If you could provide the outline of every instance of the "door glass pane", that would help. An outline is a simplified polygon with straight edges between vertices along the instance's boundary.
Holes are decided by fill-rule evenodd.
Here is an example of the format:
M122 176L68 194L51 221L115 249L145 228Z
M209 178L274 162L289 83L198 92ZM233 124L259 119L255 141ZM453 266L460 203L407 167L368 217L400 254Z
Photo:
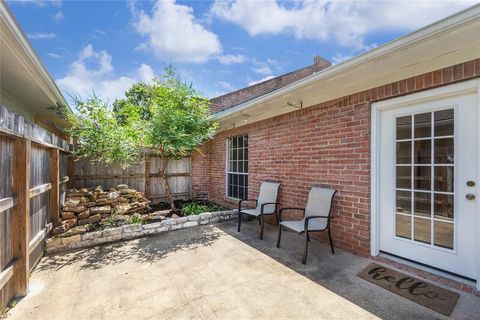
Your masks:
M454 112L453 108L448 110L444 110L435 112L434 121L434 134L436 137L441 136L449 136L454 134Z
M434 163L437 164L453 164L454 162L454 143L453 138L442 138L440 139L435 139L434 142L435 146L434 147Z
M407 139L411 139L411 133L412 117L410 116L403 116L405 117L400 117L396 119L396 139L398 140Z
M396 187L402 189L411 189L411 167L409 166L406 167L402 166L398 166L396 170L396 176L397 178Z
M396 207L397 213L407 214L411 215L411 192L407 191L397 191L396 194Z
M448 192L454 192L454 167L449 166L447 167L442 167L436 166L434 169L434 185L435 191Z
M431 162L431 140L418 140L414 142L414 163L419 164L430 164Z
M426 243L431 243L431 220L429 219L418 218L414 218L414 240Z
M405 238L410 239L411 239L411 217L398 214L396 216L396 236Z
M434 244L438 246L450 249L453 249L454 235L454 225L455 224L446 222L438 221L434 221Z
M410 164L412 156L411 151L411 145L412 145L411 141L403 141L401 142L397 142L396 154L397 160L397 164Z
M396 139L395 143L396 151L396 172L395 219L395 232L396 236L450 249L454 248L454 182L454 150L454 110L450 109L417 114L396 118Z
M425 193L415 192L414 195L414 215L417 216L429 217L432 215L430 214L431 208L431 197L430 193Z
M414 168L413 166L414 173L413 171L414 177L414 188L417 190L430 190L431 188L431 169L430 167L420 166L415 166Z
M430 137L431 135L431 113L425 113L421 114L416 114L414 117L414 128L415 134L414 138L421 138Z
M453 221L454 217L454 195L436 194L434 196L434 217L438 219L448 220L449 221Z

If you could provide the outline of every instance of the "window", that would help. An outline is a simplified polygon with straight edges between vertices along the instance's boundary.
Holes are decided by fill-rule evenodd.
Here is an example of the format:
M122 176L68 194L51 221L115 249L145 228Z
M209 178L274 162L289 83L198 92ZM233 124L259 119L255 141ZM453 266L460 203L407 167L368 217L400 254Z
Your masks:
M230 197L240 199L248 199L248 136L246 135L229 138L227 142L227 196Z
M396 236L449 249L454 249L454 225L455 221L454 202L455 195L454 190L454 109L448 109L437 111L403 116L396 118Z

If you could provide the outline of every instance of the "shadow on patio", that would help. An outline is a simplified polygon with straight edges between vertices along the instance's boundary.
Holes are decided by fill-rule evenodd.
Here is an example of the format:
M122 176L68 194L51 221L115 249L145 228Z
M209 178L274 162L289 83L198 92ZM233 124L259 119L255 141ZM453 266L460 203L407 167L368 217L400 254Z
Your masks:
M198 232L194 233L189 237L178 237L174 231L160 236L155 236L140 238L134 241L123 241L100 246L70 251L65 253L48 255L45 256L35 270L37 272L53 269L57 270L69 265L78 264L79 269L98 269L108 265L112 265L119 264L128 260L134 260L140 262L152 263L163 258L167 255L179 251L184 251L195 250L201 247L209 246L221 236L221 231L210 225L199 229Z
M327 245L312 240L307 266L301 264L303 238L285 231L280 249L275 248L276 233L273 226L267 226L264 241L258 239L259 226L256 221L245 222L241 233L236 232L236 221L230 221L218 224L192 228L171 232L165 234L44 257L31 277L31 293L12 310L11 319L47 319L150 318L175 319L179 318L198 319L266 319L273 318L298 319L370 319L376 316L387 319L442 319L441 315L356 277L356 273L371 261L339 250L332 256ZM453 314L454 319L471 319L476 317L480 311L479 298L463 294Z

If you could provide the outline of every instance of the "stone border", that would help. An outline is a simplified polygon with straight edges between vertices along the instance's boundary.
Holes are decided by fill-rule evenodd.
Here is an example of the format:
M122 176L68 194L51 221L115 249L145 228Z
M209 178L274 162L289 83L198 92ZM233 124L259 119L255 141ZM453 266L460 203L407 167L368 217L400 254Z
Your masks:
M49 238L46 242L46 253L56 253L76 249L90 247L114 242L118 241L127 240L163 233L168 231L184 229L191 227L213 223L231 219L237 217L237 212L232 210L227 211L207 212L202 214L176 218L168 218L161 221L142 225L138 224L132 224L119 227L90 232L62 238Z

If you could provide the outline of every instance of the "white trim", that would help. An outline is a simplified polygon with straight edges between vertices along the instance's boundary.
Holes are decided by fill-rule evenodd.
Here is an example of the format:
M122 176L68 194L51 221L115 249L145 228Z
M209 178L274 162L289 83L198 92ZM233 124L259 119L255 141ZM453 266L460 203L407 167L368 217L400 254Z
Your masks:
M226 119L239 113L244 112L250 108L285 94L313 84L318 81L328 77L347 72L356 67L369 61L380 60L396 51L407 50L408 47L414 46L421 41L436 35L439 35L445 31L464 24L480 17L480 3L460 12L392 41L360 55L356 57L320 71L293 83L282 88L216 113L212 115L212 119L218 121Z
M371 108L371 186L370 190L371 196L371 222L370 226L371 234L370 254L373 256L378 256L380 252L379 237L379 228L380 226L378 208L378 194L379 178L377 172L380 172L379 164L380 165L378 148L379 134L381 128L380 117L380 112L387 110L440 99L472 93L477 93L477 100L480 105L480 78L467 81L421 92L373 103ZM480 291L480 232L477 232L477 281L476 288ZM477 214L477 221L475 221L480 231L480 218ZM480 162L477 167L477 175L480 175ZM480 142L480 129L477 136ZM478 120L480 124L480 112ZM480 149L479 151L479 160L480 158ZM478 185L480 181L476 181Z
M480 217L477 212L477 242L476 240L477 246L477 276L476 289L480 291ZM478 113L478 122L480 125L480 81L478 81L477 84L477 93ZM477 182L476 180L477 186L480 182L480 148L478 148L478 158L479 160L477 164ZM480 129L478 129L478 140L476 140L480 142ZM480 201L479 197L477 197L477 202ZM479 208L480 206L479 204L477 204L477 208Z
M70 109L70 107L62 93L51 76L43 63L33 48L27 37L25 35L5 3L0 0L0 18L2 18L10 29L10 33L14 36L23 53L27 56L30 61L34 66L36 70L32 70L33 74L32 75L42 89L45 89L43 84L45 84L58 101L53 102L58 102ZM47 95L49 95L48 91L44 90ZM8 41L7 37L5 40ZM31 68L25 67L29 69Z

